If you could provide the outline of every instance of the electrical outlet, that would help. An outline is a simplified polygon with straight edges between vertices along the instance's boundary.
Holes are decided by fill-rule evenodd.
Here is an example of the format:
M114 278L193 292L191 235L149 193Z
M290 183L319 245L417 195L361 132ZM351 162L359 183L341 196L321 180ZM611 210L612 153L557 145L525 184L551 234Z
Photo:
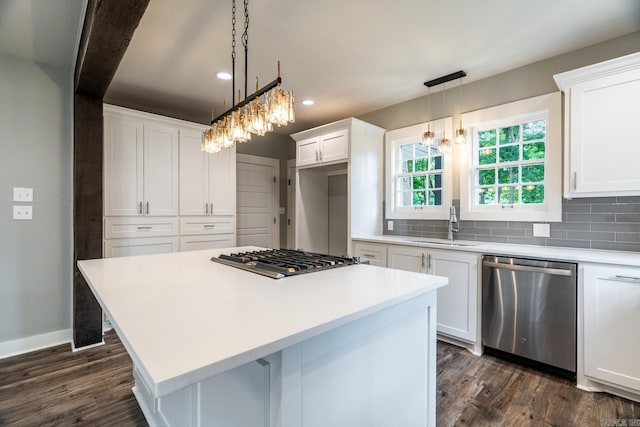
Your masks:
M33 188L14 188L13 191L13 201L16 202L32 202L33 200Z
M30 205L26 206L15 206L14 204L13 209L13 219L16 220L31 220L32 218L32 206Z
M387 228L389 231L393 231L393 221L389 220L388 219L388 224Z
M538 224L534 223L533 226L533 236L536 237L550 237L550 224Z

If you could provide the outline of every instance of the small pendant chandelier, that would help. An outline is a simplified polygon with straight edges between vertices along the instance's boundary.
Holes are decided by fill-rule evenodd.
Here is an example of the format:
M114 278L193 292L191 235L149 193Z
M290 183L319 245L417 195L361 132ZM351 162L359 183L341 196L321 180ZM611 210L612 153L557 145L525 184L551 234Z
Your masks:
M244 82L245 98L241 99L241 93L238 89L238 102L235 101L235 82L236 34L235 21L236 7L235 0L232 0L232 98L233 106L227 110L225 101L222 114L215 118L212 111L211 127L203 133L201 151L209 153L218 153L224 149L232 147L237 143L249 141L252 134L261 136L273 130L273 125L282 126L295 122L294 97L292 92L283 90L281 86L282 80L280 74L280 62L277 63L277 78L267 85L259 89L258 79L256 76L256 92L247 96L248 45L248 29L249 23L248 0L244 0L244 29L242 40L245 56Z
M443 129L443 137L440 139L435 139L435 133L430 130L430 124L429 122L427 131L423 133L422 140L422 145L433 145L437 143L437 149L439 153L447 154L451 152L452 148L450 139L446 138L446 129ZM429 88L429 93L428 97L430 98L430 88L437 85L443 84L442 97L442 105L443 111L446 111L445 94L447 82L457 79L461 79L467 75L464 71L460 70L460 71L425 82L423 84ZM460 128L455 131L456 138L455 139L457 143L465 143L464 132L461 121L460 122Z

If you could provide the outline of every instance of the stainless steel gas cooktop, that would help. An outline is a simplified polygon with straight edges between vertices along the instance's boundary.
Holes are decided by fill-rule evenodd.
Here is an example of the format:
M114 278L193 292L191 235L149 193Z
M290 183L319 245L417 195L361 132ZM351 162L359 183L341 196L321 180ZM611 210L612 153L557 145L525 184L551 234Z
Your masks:
M299 250L277 249L262 250L238 253L224 254L211 258L211 261L219 263L277 279L289 276L320 271L333 268L343 267L356 264L365 263L358 258L344 257L307 252Z

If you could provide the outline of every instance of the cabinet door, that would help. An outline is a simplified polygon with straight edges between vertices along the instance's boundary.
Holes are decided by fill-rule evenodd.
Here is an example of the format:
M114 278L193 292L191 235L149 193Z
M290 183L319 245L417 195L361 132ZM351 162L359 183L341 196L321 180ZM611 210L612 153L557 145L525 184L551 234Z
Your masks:
M144 211L145 215L156 216L165 216L178 215L178 162L179 150L178 129L158 123L144 122L144 156L143 161Z
M640 68L632 71L611 75L576 85L570 89L570 123L569 130L570 150L570 182L569 195L578 197L640 194L640 175L637 171L637 139L630 135L629 125L637 120L637 113L640 109Z
M208 196L207 192L208 182L208 155L201 152L201 132L182 130L180 132L179 172L180 190L179 194L180 202L179 215L192 216L198 216L207 214L206 202L208 204Z
M300 167L306 165L314 164L319 162L320 144L320 138L318 137L311 138L297 142L297 151L296 166Z
M104 216L133 216L142 214L143 183L143 126L140 120L117 117L105 114L104 133Z
M584 347L585 375L611 384L625 387L640 392L640 364L637 359L640 352L640 340L637 339L640 322L640 269L618 268L585 268L584 281Z
M207 154L208 170L208 180L207 187L208 189L209 215L234 215L236 210L236 162L235 147L226 149L219 153L215 154Z
M391 268L421 273L427 273L426 264L427 254L424 249L410 246L403 246L389 245L387 248L387 266Z
M448 285L438 289L437 331L470 342L477 342L478 286L478 255L461 253L454 251L429 250L427 261L430 274L447 277L449 281Z
M348 160L349 153L348 138L348 129L344 129L339 131L333 132L322 136L321 140L320 159L321 162L331 162L341 160Z
M387 249L385 245L381 244L372 243L364 242L354 242L354 255L361 258L369 261L370 265L374 265L383 267L387 267Z

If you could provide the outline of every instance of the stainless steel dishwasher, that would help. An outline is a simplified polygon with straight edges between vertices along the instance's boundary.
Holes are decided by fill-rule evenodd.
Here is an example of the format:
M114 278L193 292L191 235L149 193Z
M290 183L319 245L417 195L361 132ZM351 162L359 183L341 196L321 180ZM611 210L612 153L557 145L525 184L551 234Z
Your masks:
M517 361L528 363L566 376L575 377L576 367L576 307L577 295L576 264L561 262L484 255L482 263L482 340L486 352L508 357L515 354Z

